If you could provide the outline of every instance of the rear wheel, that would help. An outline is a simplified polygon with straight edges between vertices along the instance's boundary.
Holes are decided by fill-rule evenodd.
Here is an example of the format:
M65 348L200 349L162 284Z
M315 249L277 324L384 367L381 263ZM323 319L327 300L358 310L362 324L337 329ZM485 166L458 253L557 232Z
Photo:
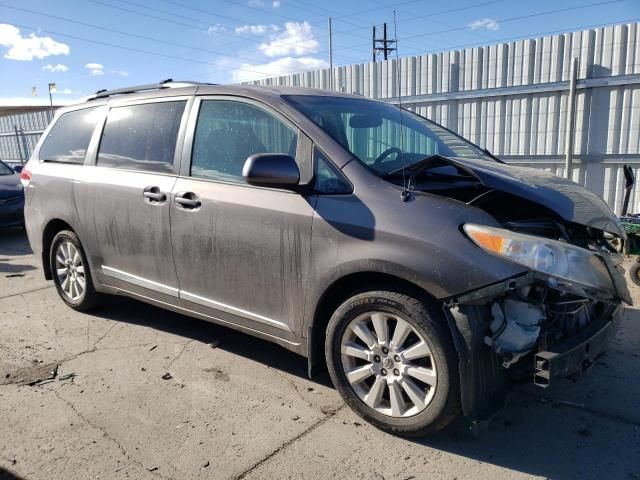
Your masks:
M438 310L413 297L390 291L371 291L354 296L341 305L333 315L328 326L325 349L329 371L335 386L350 407L359 415L379 428L395 434L416 436L432 433L443 428L457 416L459 409L459 385L456 354L444 319Z
M60 231L52 240L50 252L50 266L55 286L61 299L71 308L81 311L87 311L97 306L101 299L100 293L96 292L93 286L87 260L78 237L72 230Z

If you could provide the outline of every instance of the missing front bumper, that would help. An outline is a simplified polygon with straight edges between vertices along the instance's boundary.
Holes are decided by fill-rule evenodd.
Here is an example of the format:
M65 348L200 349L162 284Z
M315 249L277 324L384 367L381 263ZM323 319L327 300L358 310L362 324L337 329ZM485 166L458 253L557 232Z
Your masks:
M564 378L584 371L604 352L610 339L615 333L622 317L623 309L620 305L614 312L611 318L594 322L577 335L557 344L546 350L538 352L535 356L535 363L534 384L541 387L546 388L550 386L553 379Z

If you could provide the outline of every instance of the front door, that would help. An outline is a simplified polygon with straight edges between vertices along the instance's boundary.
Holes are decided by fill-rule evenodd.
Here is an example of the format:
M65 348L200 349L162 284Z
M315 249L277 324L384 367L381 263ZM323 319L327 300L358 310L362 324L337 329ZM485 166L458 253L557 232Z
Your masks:
M176 181L178 164L176 154L179 132L187 101L179 99L121 105L110 109L99 144L94 165L86 166L77 180L75 192L78 211L94 269L101 283L121 288L147 297L160 298L172 297L178 303L178 283L174 264L170 228L170 208L171 192Z
M217 319L282 338L293 338L303 314L303 284L307 275L314 198L288 191L247 185L242 178L242 168L247 157L255 153L286 153L296 158L303 172L310 161L299 147L299 132L283 118L258 103L217 98L196 101L190 123L196 124L192 145L186 145L185 158L191 158L191 164L176 181L171 213L173 244L182 305Z

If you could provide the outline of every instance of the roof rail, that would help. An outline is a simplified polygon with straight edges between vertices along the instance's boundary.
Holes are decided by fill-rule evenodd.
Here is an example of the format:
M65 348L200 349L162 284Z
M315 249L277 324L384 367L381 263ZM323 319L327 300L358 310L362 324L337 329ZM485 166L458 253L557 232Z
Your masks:
M134 93L167 88L177 88L202 85L214 85L209 83L190 81L175 81L172 79L167 79L155 84L149 84L136 86L126 87L118 89L108 90L103 89L98 91L94 94L89 96L86 100L88 101L100 98L106 98L111 96Z

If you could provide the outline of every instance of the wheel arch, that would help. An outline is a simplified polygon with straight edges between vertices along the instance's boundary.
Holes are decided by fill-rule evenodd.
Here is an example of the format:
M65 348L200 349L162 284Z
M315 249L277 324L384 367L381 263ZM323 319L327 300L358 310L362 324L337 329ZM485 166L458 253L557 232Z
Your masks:
M313 314L311 320L306 329L307 337L307 355L309 376L312 377L326 369L326 360L324 354L324 347L326 335L326 329L333 312L348 298L362 291L384 288L403 293L409 294L426 302L440 306L441 302L422 286L397 274L378 271L355 271L343 275L333 280L329 285L320 295L314 306Z

